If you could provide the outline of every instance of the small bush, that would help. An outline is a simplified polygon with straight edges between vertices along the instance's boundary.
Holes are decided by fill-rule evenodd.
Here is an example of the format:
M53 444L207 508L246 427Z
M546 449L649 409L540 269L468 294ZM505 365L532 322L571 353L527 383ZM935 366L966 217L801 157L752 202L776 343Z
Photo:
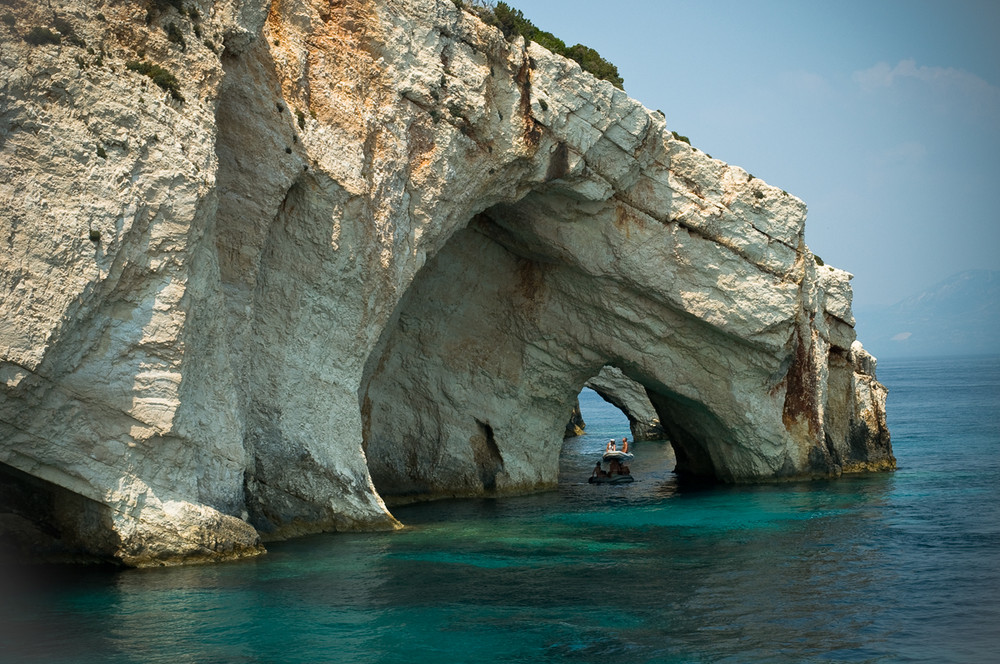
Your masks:
M103 146L98 145L96 149L96 155L102 158L105 159L107 158L107 154L103 147Z
M16 25L16 18L11 12L6 12L0 19L3 23L12 28Z
M64 37L73 34L74 31L70 23L63 18L57 17L53 19L53 25L58 32Z
M71 24L67 21L57 16L53 21L53 25L65 41L81 48L86 48L86 44L83 39L76 34Z
M685 143L690 146L690 139L686 136L681 135L674 131L670 131L674 139Z
M58 34L47 28L37 26L32 28L27 33L24 38L28 43L33 45L54 44L61 44L61 38Z
M305 115L302 110L297 110L296 113L298 125L300 129L304 129L306 124Z
M101 238L101 234L100 230L91 228L89 231L89 238L92 242L96 243L100 242Z
M158 65L153 64L146 61L140 62L136 60L129 60L126 64L127 69L131 70L149 77L154 83L162 89L170 93L171 97L179 101L183 102L184 98L181 94L179 81L172 73Z
M182 51L186 49L186 42L181 31L174 22L170 22L166 29L166 32L168 41L179 45Z
M618 71L616 66L604 59L596 50L580 44L576 44L568 49L565 54L580 64L583 69L591 73L598 78L610 82L616 87L623 88L623 80Z
M179 13L183 13L183 0L151 0L151 5L158 10L164 11L171 7L172 7Z
M551 33L538 28L518 10L511 7L505 2L499 1L493 8L491 13L486 6L477 10L476 14L487 23L500 28L506 38L511 40L518 35L535 42L554 53L574 60L586 71L600 79L608 81L618 88L623 89L623 79L619 74L616 66L604 59L596 50L581 44L569 47L560 39Z
M820 266L824 266L825 264L823 260L817 255L814 254L814 259L817 265Z

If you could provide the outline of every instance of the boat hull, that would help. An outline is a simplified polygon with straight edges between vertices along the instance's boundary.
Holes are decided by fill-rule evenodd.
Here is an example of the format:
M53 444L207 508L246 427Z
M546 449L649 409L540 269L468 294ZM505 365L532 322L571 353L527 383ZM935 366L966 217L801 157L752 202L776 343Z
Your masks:
M593 476L588 479L588 482L594 484L624 484L634 482L634 478L630 475L616 475L614 476L603 476L597 477Z

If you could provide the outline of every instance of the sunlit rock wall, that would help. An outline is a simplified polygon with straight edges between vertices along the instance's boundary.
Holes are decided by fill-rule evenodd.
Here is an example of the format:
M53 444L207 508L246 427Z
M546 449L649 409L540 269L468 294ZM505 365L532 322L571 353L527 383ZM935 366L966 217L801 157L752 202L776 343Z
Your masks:
M39 480L22 486L78 495L104 535L69 538L89 554L137 565L248 555L262 551L259 540L322 530L398 527L382 500L527 491L552 487L568 408L585 381L610 364L644 387L677 452L679 471L727 481L754 481L893 467L875 362L855 342L847 274L818 266L803 243L804 203L671 137L665 118L534 44L511 41L446 0L186 0L183 13L144 2L67 0L58 5L8 0L0 35L0 329L0 464ZM176 75L180 100L126 65L131 59L157 64ZM33 45L24 39L32 26L62 26L61 43ZM167 39L173 23L185 39Z

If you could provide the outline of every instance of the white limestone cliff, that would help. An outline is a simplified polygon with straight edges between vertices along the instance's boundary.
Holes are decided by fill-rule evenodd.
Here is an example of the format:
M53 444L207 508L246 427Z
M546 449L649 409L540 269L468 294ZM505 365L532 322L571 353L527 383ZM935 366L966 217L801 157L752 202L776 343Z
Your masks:
M88 520L66 526L90 555L141 565L254 555L264 540L323 530L399 527L383 501L538 490L553 486L568 406L586 381L608 364L644 386L677 452L679 471L737 483L894 467L874 360L855 342L847 274L818 265L803 242L804 203L673 138L663 117L535 44L511 41L446 0L184 0L182 14L168 3L66 0L49 5L12 0L0 30L0 306L0 468L28 492L49 488ZM183 102L126 65L130 60L154 63L175 74ZM53 26L58 18L72 29L58 44L31 45L24 38L31 26ZM184 35L184 47L166 37L171 23Z

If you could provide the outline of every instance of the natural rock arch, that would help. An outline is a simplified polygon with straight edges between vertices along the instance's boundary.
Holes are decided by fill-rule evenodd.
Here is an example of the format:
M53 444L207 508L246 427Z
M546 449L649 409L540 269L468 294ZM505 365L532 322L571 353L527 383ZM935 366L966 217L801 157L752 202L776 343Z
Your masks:
M618 367L606 366L601 368L600 372L586 382L585 387L592 389L604 400L623 413L629 423L633 441L656 440L665 440L665 433L658 414L650 401L644 386L629 378Z
M95 551L135 565L258 554L261 540L324 530L398 527L375 486L394 499L543 489L552 485L568 405L588 378L610 363L644 386L678 450L679 470L731 482L892 468L882 386L875 380L873 360L855 343L847 273L817 264L803 242L804 203L674 138L663 117L535 44L512 42L451 2L431 0L308 0L215 2L203 29L226 36L224 53L196 42L181 56L134 2L109 5L103 22L73 0L79 37L105 51L107 65L79 69L71 47L36 49L19 39L5 41L3 105L9 129L0 145L0 237L9 238L0 271L9 288L0 310L0 463L96 503L111 534L93 541ZM126 66L127 59L155 58L175 72L187 102L175 100ZM20 24L37 23L47 7L26 2L13 8Z
M678 471L725 481L743 481L788 475L829 474L829 465L796 456L799 451L780 440L788 435L781 417L785 400L779 386L792 364L789 334L777 348L769 349L736 325L750 323L765 331L784 315L788 332L793 331L799 286L731 265L730 274L785 293L786 309L761 311L718 288L702 288L703 306L730 306L729 335L680 305L682 293L710 282L699 265L743 261L729 250L677 224L657 222L618 200L586 201L570 188L552 182L512 204L499 203L473 218L467 227L455 233L414 279L380 345L369 360L361 393L366 455L376 488L388 500L538 489L553 484L567 407L587 379L608 363L618 366L652 392L653 403L664 416L678 455ZM661 271L671 271L672 288L664 288ZM649 263L661 269L650 275Z

